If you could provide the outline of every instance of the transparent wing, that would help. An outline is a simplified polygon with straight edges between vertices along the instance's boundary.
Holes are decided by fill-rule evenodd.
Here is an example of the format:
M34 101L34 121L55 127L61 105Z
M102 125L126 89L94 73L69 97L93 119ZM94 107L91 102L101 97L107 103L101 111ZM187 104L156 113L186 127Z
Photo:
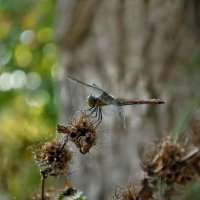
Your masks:
M92 84L92 86L99 89L100 91L105 92L105 91L100 88L100 87L95 84Z
M116 104L116 102L114 98L105 91L95 84L93 84L91 85L84 82L76 79L68 75L67 74L67 78L71 81L75 83L77 83L88 88L92 90L92 92L93 92L99 95L98 98L102 101L107 105L114 104Z
M123 128L125 128L125 119L124 110L121 108L123 107L121 107L116 104L110 104L110 105L103 107L102 111L104 115L105 114L107 116L111 116L115 115L114 116L118 115L120 119L121 125L122 123Z
M99 96L99 99L103 101L106 105L118 105L114 98L115 97L113 97L105 92L103 93Z
M117 107L114 105L107 105L109 106L104 106L102 110L102 112L105 116L109 116L107 117L118 115Z
M84 82L76 79L68 75L67 74L67 78L71 81L75 83L77 83L81 85L89 88L94 92L100 95L104 93L105 91L98 87L97 85L93 84L91 85Z
M118 113L124 129L125 127L125 119L124 110L121 108L123 107L117 106Z

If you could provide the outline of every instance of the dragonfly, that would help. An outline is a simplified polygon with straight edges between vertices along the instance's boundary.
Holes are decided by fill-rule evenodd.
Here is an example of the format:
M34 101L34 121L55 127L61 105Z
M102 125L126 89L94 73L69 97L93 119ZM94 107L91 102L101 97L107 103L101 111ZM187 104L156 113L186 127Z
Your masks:
M91 85L77 79L71 76L67 75L67 78L71 81L91 89L93 92L97 94L97 96L95 96L91 94L86 98L86 103L88 104L89 108L90 109L84 110L87 112L87 116L93 117L96 118L95 125L96 123L96 128L101 123L102 119L102 108L106 106L114 106L115 110L117 110L117 112L124 128L125 128L125 117L124 112L122 108L122 106L140 104L163 104L166 102L165 101L158 99L146 99L134 98L130 99L122 98L115 97L99 87L95 84L91 84Z

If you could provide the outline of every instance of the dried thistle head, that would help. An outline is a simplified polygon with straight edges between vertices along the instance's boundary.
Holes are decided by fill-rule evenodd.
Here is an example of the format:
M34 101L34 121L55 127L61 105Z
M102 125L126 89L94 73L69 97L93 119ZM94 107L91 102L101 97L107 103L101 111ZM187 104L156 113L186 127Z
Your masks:
M143 153L142 163L142 167L145 173L145 177L149 180L150 183L156 187L157 183L160 181L164 182L168 186L165 188L172 188L173 184L185 185L193 181L198 174L199 176L200 150L197 148L190 152L183 144L179 143L172 138L168 137L163 140L155 145L150 146L150 149L147 147Z
M56 176L63 173L67 172L69 168L69 164L71 163L72 157L72 152L67 148L65 143L53 140L54 141L48 141L41 145L36 149L33 151L34 159L37 164L41 169L41 174L45 177L52 175Z
M188 153L187 154L187 155L182 158L181 159L178 163L178 167L175 172L175 183L183 185L185 185L194 181L199 175L200 170L199 166L200 162L200 149L198 148L196 148L192 151Z
M148 176L154 176L159 177L162 179L167 179L167 175L169 171L173 170L173 168L176 168L177 161L179 161L185 153L184 150L181 146L181 145L174 141L171 137L167 137L155 146L151 146L152 149L150 149L146 148L147 155L144 153L146 160L144 158L142 165L144 170Z
M123 188L118 188L117 187L118 191L116 189L115 195L113 197L114 200L156 200L153 195L154 193L154 188L151 187L148 181L149 180L145 178L137 185L133 185L131 182L127 187Z
M150 144L144 145L139 148L139 156L141 160L141 163L140 163L143 170L146 171L150 170L152 167L152 162L155 157L155 156L157 153L159 145L156 143L154 144Z
M136 200L138 199L138 195L139 191L137 187L138 186L135 186L131 184L130 183L127 187L123 188L117 188L115 194L114 193L113 199L118 200Z
M141 181L138 194L139 199L144 200L154 199L153 196L154 193L154 189L148 179L145 178Z
M78 114L77 116L76 114L71 118L70 123L67 127L61 125L57 125L57 131L60 133L65 133L70 141L72 141L76 146L82 154L84 154L88 153L91 148L96 145L97 141L97 129L94 124L90 119L84 112L80 112L79 116Z

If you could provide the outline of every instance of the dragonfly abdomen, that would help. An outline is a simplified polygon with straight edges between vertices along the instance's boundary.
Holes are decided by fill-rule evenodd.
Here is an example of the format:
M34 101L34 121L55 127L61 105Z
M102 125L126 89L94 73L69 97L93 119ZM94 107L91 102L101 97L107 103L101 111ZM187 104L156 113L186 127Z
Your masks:
M161 104L165 103L165 102L159 99L130 99L116 98L116 101L118 105L123 106L127 105L142 104Z

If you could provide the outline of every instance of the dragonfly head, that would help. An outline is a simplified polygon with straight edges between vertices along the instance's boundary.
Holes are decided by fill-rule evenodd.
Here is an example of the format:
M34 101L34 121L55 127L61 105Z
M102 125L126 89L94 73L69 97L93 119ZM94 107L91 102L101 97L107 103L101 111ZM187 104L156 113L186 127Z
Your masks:
M96 102L96 97L92 95L89 95L86 100L86 102L89 106L93 108L94 106L95 108Z

